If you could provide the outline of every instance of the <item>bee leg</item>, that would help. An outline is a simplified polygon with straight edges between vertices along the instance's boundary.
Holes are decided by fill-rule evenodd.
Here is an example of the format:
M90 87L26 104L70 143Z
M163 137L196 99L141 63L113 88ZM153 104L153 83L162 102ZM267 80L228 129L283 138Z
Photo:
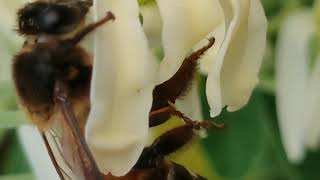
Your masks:
M111 12L107 12L107 13L103 18L98 21L88 25L85 27L75 35L72 39L68 39L67 41L71 42L72 45L76 45L77 44L86 36L97 28L101 26L107 22L111 20L114 20L115 18L114 14Z
M65 179L58 163L55 157L50 145L46 136L44 132L41 131L41 136L46 147L50 158L55 168L57 173L58 173L58 175L61 180L65 180Z
M168 80L159 85L156 86L153 92L153 98L157 100L159 100L175 102L175 100L183 95L188 89L188 88L192 81L196 73L198 63L198 59L210 48L212 47L215 41L215 37L211 37L213 38L210 38L208 44L200 49L194 52L189 56L185 58L182 64L176 73Z
M192 141L197 135L198 126L194 124L185 124L180 126L179 126L170 130L166 132L160 136L149 146L144 149L139 159L134 167L136 169L143 169L158 168L166 162L165 157L177 151ZM174 179L207 180L199 175L193 175L182 166L177 164L173 163L173 170L176 178L172 178Z
M169 112L172 114L170 115L176 116L182 119L185 123L190 125L194 127L195 129L200 130L201 128L208 129L212 129L214 128L219 129L223 129L225 125L223 124L218 124L212 121L196 121L191 119L185 115L181 112L177 110L176 110Z
M149 115L149 127L154 127L162 124L169 120L171 116L171 112L175 110L170 106L166 106L166 107L161 108L157 110L151 111Z
M149 127L152 127L157 126L164 123L169 120L171 116L176 116L180 118L186 123L196 128L197 129L205 128L206 129L211 129L215 128L220 129L224 128L224 124L218 124L212 121L196 121L191 119L185 115L181 112L177 110L176 109L172 103L168 102L168 106L165 107L158 110L151 111L149 115Z
M174 152L175 152L190 142L197 135L197 131L202 129L206 129L207 130L212 128L214 126L208 125L207 126L208 123L204 121L201 122L189 124L185 124L172 129L166 132L160 136L153 142L151 146L147 147L157 154L162 156L166 156Z
M99 171L96 163L86 142L85 141L83 134L81 132L79 127L70 101L68 95L68 89L65 83L61 81L58 80L55 85L54 92L55 100L58 105L59 105L64 116L64 118L71 131L72 134L75 138L77 145L82 148L81 149L85 155L85 156L88 160L89 161L84 164L82 164L83 170L88 177L99 180L102 179L102 175ZM89 168L85 168L88 167L89 165Z
M184 60L181 66L177 72L170 79L159 85L157 85L153 91L153 101L152 110L149 117L149 127L153 127L161 124L167 121L170 117L171 112L174 111L168 101L174 103L176 100L178 98L184 94L192 80L195 75L197 67L197 61L209 48L213 46L216 38L213 37L209 39L208 44L204 47L196 51L186 58Z
M157 168L158 164L163 164L164 158L166 156L176 151L185 145L192 140L195 135L195 133L192 126L188 124L185 124L185 125L177 127L166 132L159 137L154 141L152 145L145 147L139 159L134 168L138 169L142 169Z
M135 168L139 169L154 168L163 161L164 157L171 154L171 153L175 152L187 144L190 143L197 134L197 132L195 131L202 129L202 126L197 127L199 126L196 124L186 124L179 126L170 130L166 132L160 136L149 146L144 149L138 161L135 166ZM202 123L204 122L199 122Z

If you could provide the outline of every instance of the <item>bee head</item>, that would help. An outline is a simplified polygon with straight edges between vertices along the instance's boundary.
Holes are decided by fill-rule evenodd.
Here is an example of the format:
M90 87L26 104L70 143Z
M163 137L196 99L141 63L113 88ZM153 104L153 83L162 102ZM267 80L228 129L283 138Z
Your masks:
M18 30L20 34L29 35L49 34L54 35L58 35L70 32L74 30L78 25L82 23L87 12L88 12L88 8L83 7L80 3L76 4L77 3L67 3L63 1L54 2L38 1L34 1L36 2L26 4L25 6L18 11Z

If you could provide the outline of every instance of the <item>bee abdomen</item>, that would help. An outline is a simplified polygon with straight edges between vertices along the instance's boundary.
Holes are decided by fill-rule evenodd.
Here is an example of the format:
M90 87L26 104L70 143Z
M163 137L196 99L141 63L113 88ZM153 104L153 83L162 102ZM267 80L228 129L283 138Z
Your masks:
M39 106L48 105L52 103L53 91L54 84L55 74L54 68L49 59L49 57L42 56L38 54L38 56L33 55L33 53L25 53L17 56L14 61L13 66L13 77L15 81L16 85L16 89L18 94L23 101L29 105L34 106Z

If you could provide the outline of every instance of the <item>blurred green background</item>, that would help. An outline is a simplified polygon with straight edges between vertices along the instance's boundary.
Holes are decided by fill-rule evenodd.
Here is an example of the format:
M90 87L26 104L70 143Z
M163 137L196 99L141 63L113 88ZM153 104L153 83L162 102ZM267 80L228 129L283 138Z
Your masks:
M173 157L179 162L184 161L185 164L196 172L207 175L211 178L225 180L233 179L256 180L316 180L320 179L320 151L316 152L309 152L306 159L297 165L291 164L287 159L280 139L275 104L274 83L274 55L278 32L279 28L286 17L296 10L307 7L311 8L313 4L313 0L262 0L269 22L268 37L268 41L265 59L260 76L260 83L254 92L248 105L240 111L234 113L224 112L215 120L219 122L224 122L227 126L224 130L215 132L210 132L208 138L191 148L188 156L182 151L179 157ZM0 66L1 75L0 82L0 180L23 179L27 180L33 178L31 171L18 139L15 129L26 122L20 112L18 112L13 93L11 83L5 80L9 78L8 63L12 54L18 50L17 44L11 41L19 41L15 35L12 26L8 27L8 23L2 23L0 29L0 57L1 55ZM209 119L208 108L205 96L204 88L205 84L205 78L199 76L200 80L201 92L203 108L205 119ZM199 169L200 165L194 162L204 162L207 164ZM13 1L3 3L12 8ZM14 12L10 12L12 16L14 16ZM7 17L13 19L15 17ZM4 6L0 8L3 10Z

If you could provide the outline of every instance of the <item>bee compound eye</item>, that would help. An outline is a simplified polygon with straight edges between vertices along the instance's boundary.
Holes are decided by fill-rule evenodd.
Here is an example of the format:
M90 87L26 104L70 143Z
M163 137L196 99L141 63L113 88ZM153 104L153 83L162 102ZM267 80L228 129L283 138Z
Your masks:
M48 29L55 28L55 27L58 23L59 25L60 17L59 13L54 10L50 9L45 11L38 16L40 16L39 19L40 19L39 24L43 29Z
M53 11L49 11L44 18L45 22L48 24L53 24L58 22L59 20L59 14L57 12Z
M60 34L67 33L74 30L82 21L87 12L83 12L82 9L76 4L71 4L69 5L65 3L58 1L51 2L41 1L35 1L35 2L27 4L24 8L20 9L18 13L19 29L18 29L21 34L33 35L44 34L42 33L49 34L56 34L54 35Z

